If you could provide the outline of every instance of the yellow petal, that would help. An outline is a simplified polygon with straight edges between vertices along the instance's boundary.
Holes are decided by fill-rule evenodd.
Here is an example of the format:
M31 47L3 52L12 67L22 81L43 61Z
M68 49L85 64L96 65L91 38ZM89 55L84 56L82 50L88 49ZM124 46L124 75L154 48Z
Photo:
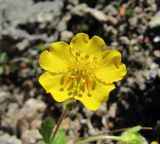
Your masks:
M90 95L89 97L87 92L83 93L85 94L81 96L83 97L79 97L77 96L74 98L82 102L88 110L90 110L94 111L98 109L103 102L107 101L109 97L109 93L115 88L114 84L111 84L105 85L97 81L96 84L96 86L94 90L90 90Z
M61 78L64 76L61 74L52 74L48 72L46 72L40 76L39 81L42 86L43 86L47 93L51 93L53 98L57 101L60 102L64 101L72 97L73 96L69 96L68 94L68 90L64 88L62 91Z
M125 65L123 64L116 66L112 64L110 66L97 69L95 72L96 77L99 79L108 83L108 82L112 82L110 83L115 82L121 80L126 73L127 70Z
M101 64L99 65L103 66L101 65L107 66L111 65L111 63L115 65L119 65L121 62L121 53L119 51L115 50L107 50L103 52Z
M87 50L86 51L88 55L92 55L97 56L100 54L103 54L101 53L105 50L106 46L106 45L103 39L98 36L94 35L96 36L94 36L89 40Z
M51 49L49 49L52 54L57 56L65 63L67 63L73 61L73 57L74 58L71 54L70 50L70 46L65 42L64 41L61 41L57 42L51 43L50 48Z
M87 34L83 33L79 33L73 37L70 43L71 48L71 52L74 54L77 53L84 53L87 47L87 44L89 40L89 36Z
M67 64L63 61L61 59L58 55L54 55L54 54L46 50L45 51L41 53L39 60L39 63L42 68L48 71L57 73L65 71L67 68Z
M88 35L84 33L80 33L76 35L72 38L70 45L71 47L71 51L75 56L77 52L79 54L82 56L85 56L86 55L94 57L99 56L103 52L106 47L106 45L103 39L98 36L93 36L90 40Z
M95 73L96 77L101 80L107 82L112 82L110 83L115 82L121 80L126 73L127 70L125 65L123 64L121 64L121 56L120 52L119 52L116 50L107 50L103 52L102 59L101 59L99 64L98 65L97 67L96 65Z
M44 69L51 72L57 73L66 71L68 66L69 66L70 62L73 62L73 58L75 58L71 55L70 50L70 46L66 43L62 41L58 42L56 42L51 44L50 49L49 51L45 50L45 51L41 53L39 60L40 66Z

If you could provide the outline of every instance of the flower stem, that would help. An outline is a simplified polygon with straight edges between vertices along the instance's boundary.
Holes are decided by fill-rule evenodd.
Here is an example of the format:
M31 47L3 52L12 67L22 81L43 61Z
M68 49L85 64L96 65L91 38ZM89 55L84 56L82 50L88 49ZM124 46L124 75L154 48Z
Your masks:
M129 128L122 128L120 129L113 130L110 132L115 133L122 132L128 129ZM150 131L154 129L151 127L142 127L141 130L150 130Z
M62 122L68 111L69 110L64 110L61 115L58 121L54 132L51 138L54 139L55 136Z
M75 144L84 144L90 142L99 140L108 139L120 141L123 140L118 136L110 136L101 135L97 136L93 136L80 141Z

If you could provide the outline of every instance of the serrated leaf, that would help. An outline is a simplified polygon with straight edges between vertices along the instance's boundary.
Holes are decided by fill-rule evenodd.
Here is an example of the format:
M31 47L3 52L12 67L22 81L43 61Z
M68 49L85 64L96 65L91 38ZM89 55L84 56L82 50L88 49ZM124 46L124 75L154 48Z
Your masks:
M52 144L66 144L66 138L65 131L63 129L59 129L57 133L54 138L55 139L51 139L53 140L49 143Z
M42 122L41 127L39 130L39 131L42 136L45 143L49 144L51 135L52 133L52 129L53 129L55 125L55 121L52 117L48 117Z

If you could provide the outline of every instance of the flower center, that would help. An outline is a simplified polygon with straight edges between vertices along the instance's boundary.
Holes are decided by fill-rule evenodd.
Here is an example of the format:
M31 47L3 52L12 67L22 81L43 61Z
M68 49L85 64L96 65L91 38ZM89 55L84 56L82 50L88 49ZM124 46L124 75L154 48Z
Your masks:
M61 90L67 89L68 91L68 95L78 96L80 97L84 94L91 96L91 90L94 90L96 86L96 81L94 73L94 66L93 64L94 58L91 60L89 55L87 55L81 56L80 53L76 53L76 58L75 62L73 62L68 66L68 70L67 73L65 73L61 79L61 81L60 83L62 86Z

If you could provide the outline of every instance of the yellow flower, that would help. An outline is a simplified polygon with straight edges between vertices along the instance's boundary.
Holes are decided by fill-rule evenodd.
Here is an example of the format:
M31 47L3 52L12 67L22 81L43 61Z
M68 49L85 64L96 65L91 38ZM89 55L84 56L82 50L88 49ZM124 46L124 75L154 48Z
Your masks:
M151 144L159 144L158 141L152 141Z
M39 61L40 65L46 72L40 76L39 81L41 85L45 88L46 92L51 94L56 101L61 102L71 98L81 101L87 109L92 110L97 110L101 104L107 100L109 96L109 94L115 87L113 83L114 82L121 80L126 73L126 66L121 63L121 55L118 51L114 50L110 50L106 49L106 45L104 40L97 36L93 36L90 40L87 34L83 33L79 33L73 37L69 45L65 42L61 41L52 43L49 49L41 53Z

